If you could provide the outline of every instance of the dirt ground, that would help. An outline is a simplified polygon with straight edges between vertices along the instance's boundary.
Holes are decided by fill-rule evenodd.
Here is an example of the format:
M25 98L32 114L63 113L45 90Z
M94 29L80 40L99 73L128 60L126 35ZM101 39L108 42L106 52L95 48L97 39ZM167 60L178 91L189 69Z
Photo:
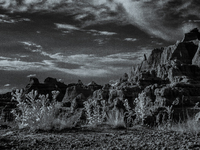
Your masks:
M113 129L105 127L91 128L85 128L67 129L60 131L39 131L31 132L27 130L7 129L0 128L0 150L7 149L37 149L60 150L58 149L67 150L74 149L99 150L103 149L120 150L133 150L138 149L143 150L147 149L152 150L162 150L173 149L171 150L180 149L200 149L200 135L189 134L182 134L177 132L161 131L147 128L142 126L138 126L130 129Z

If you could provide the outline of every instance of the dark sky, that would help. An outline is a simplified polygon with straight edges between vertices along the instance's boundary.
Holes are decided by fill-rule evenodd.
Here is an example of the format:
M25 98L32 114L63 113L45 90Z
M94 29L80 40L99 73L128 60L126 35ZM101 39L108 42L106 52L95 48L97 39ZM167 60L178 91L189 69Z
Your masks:
M45 78L49 76L64 80L66 84L77 81L79 78L85 83L95 80L98 84L103 84L109 81L118 79L122 74L130 72L132 65L139 63L142 59L144 54L149 54L152 49L166 46L174 43L178 40L182 40L184 33L200 25L200 1L196 0L103 0L0 0L0 68L1 74L0 89L4 92L14 87L22 88L28 83L28 76L37 76L42 83Z

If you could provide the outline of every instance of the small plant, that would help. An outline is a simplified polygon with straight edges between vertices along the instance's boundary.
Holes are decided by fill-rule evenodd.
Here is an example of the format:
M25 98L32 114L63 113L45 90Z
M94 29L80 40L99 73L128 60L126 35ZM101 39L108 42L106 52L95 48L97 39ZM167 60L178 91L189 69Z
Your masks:
M153 103L150 98L148 98L145 92L143 92L139 94L138 98L135 99L135 105L136 103L135 110L136 118L139 123L140 121L143 126L145 118L147 118L147 116L151 116L152 115L151 110L152 106L153 108Z
M109 111L107 115L107 124L111 125L113 128L126 128L126 125L124 119L124 114L122 110L121 111L117 109L115 109L110 111Z
M86 122L90 125L97 125L103 123L104 119L105 121L106 115L106 104L105 100L101 100L100 103L100 105L97 100L92 99L88 99L88 100L84 102L84 106L86 113L87 121L89 122Z

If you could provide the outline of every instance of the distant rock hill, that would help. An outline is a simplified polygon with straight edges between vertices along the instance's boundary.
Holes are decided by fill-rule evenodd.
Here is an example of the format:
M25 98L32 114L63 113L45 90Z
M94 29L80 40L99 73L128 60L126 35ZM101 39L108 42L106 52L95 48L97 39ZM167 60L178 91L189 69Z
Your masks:
M24 89L22 98L25 98L25 94L29 93L32 90L37 90L39 94L49 94L49 98L51 99L51 91L60 91L56 101L62 102L64 107L70 107L73 109L84 107L84 101L91 99L101 102L101 100L105 100L109 105L109 109L118 107L124 109L124 101L128 101L129 105L133 108L135 107L135 99L139 97L142 92L146 96L144 97L154 103L161 104L165 106L170 106L176 102L177 113L174 114L180 115L179 108L189 108L195 106L200 100L200 33L196 27L188 33L186 33L182 41L178 41L173 45L166 47L153 49L148 58L145 54L143 60L140 64L133 68L130 75L126 73L114 84L106 84L103 86L99 85L93 81L85 86L79 79L78 83L72 83L67 85L58 81L54 78L49 77L44 80L44 83L40 83L37 78L30 78L30 82ZM0 96L0 106L3 107L7 105L8 110L17 106L11 100L11 94L8 93Z

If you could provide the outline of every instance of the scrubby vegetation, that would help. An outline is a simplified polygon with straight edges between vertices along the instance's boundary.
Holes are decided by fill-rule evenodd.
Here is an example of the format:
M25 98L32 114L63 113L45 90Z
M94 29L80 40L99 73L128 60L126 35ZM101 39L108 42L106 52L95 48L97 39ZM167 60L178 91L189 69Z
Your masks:
M15 93L12 93L13 99L18 102L16 109L13 109L12 113L15 117L14 123L20 128L18 129L27 128L33 131L38 130L61 130L67 128L81 127L85 126L92 127L96 127L100 125L108 125L113 128L128 128L133 127L136 125L146 125L155 129L161 130L176 131L183 133L191 132L197 134L200 132L199 119L200 113L197 113L195 117L188 117L188 119L184 121L174 122L172 118L173 108L174 105L166 106L152 102L144 93L139 94L138 98L135 99L134 103L135 107L131 108L128 103L128 100L125 100L123 104L125 109L122 109L115 107L111 110L109 108L109 104L104 100L99 100L90 98L84 102L84 108L82 109L73 110L70 108L63 110L62 103L56 101L56 98L59 92L55 91L52 91L52 100L50 101L47 95L39 95L36 91L32 91L25 95L26 99L22 99L23 90L16 90ZM0 115L3 116L3 108ZM2 118L0 122L3 122Z
M17 139L21 144L15 147L18 149L23 148L36 147L40 149L55 149L59 148L80 149L84 148L89 149L97 148L102 149L112 148L117 149L144 149L167 148L171 149L178 148L175 145L180 145L179 148L186 149L195 147L199 148L198 141L199 140L198 135L200 133L199 114L198 112L194 118L188 117L188 120L176 123L172 120L173 106L164 106L148 100L146 95L142 92L134 102L135 107L131 108L128 103L128 100L123 101L124 109L120 109L116 107L110 110L109 105L105 100L99 100L91 98L84 102L84 108L74 110L70 108L65 111L60 102L56 102L56 97L59 92L53 91L52 94L53 100L49 100L48 95L38 95L37 91L32 91L26 95L25 99L21 99L22 91L17 90L13 95L13 99L18 101L17 108L12 111L15 117L13 124L17 125L18 128L33 131L34 134L28 135L23 130L19 130ZM11 130L10 132L4 133L1 139L5 140L11 134L15 133ZM59 132L64 129L70 129L69 132ZM102 130L100 129L104 125L109 127ZM150 130L145 126L147 125L153 128ZM85 134L84 127L88 127ZM197 142L191 143L191 139ZM179 139L179 144L175 139ZM5 142L0 141L0 145ZM111 132L112 128L115 132ZM13 135L13 140L16 140ZM20 136L24 134L27 136ZM53 133L52 131L57 131Z
M24 99L21 98L22 94L22 90L16 90L16 91L13 95L13 99L17 101L18 102L17 107L17 108L12 111L15 117L15 121L19 128L28 128L31 130L48 130L55 129L60 130L64 128L70 128L75 127L80 117L80 113L75 114L77 115L72 115L71 116L70 111L68 111L64 113L60 113L61 104L58 102L56 102L56 97L59 93L55 91L52 91L53 97L52 95L53 99L50 103L50 100L48 99L48 95L38 95L37 91L32 91L26 95L26 98Z
M111 127L119 129L120 128L126 128L126 126L124 118L125 118L123 110L122 110L114 109L116 110L112 110L108 112L107 117L107 122L110 126L111 124Z

